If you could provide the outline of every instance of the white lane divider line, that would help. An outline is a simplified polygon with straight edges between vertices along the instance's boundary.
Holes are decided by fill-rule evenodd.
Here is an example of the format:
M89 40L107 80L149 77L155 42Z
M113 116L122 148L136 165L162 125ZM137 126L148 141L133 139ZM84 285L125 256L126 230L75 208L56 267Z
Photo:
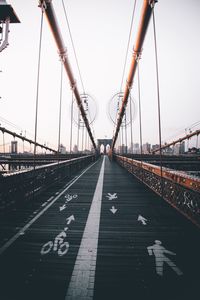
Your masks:
M96 161L82 172L77 178L77 175L62 192L54 198L53 196L48 199L47 202L49 202L49 204L45 206L43 210L42 210L32 219L23 227L11 238L0 248L0 255L11 245L21 236L21 232L23 232L24 233L39 217L50 207L69 189L80 177L84 174L93 166L98 162Z
M86 224L81 243L76 260L73 271L71 279L65 299L66 300L84 299L84 300L93 298L94 288L95 271L96 267L97 251L99 233L99 229L102 199L103 185L104 174L105 162L105 157L104 157L101 168L98 180L92 202Z

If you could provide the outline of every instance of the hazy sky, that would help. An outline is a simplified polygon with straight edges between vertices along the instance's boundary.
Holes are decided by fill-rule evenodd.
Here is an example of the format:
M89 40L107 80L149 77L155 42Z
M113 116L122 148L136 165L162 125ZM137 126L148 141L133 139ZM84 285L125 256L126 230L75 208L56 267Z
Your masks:
M133 8L135 0L64 0L86 92L93 96L98 106L98 115L94 124L95 138L113 137L113 126L107 115L108 102L115 93L119 92ZM200 120L199 92L200 82L199 76L200 64L200 37L199 33L200 23L200 0L159 0L155 7L158 50L162 128L163 141L169 140L173 136L182 135L185 128ZM21 23L11 25L8 48L0 53L0 97L0 117L6 119L19 126L23 131L27 130L27 137L31 137L28 132L34 133L37 70L39 35L41 13L37 0L14 0L6 2L12 5L20 19ZM41 65L41 73L39 97L38 134L42 141L48 142L50 146L57 148L58 128L60 77L60 63L55 44L45 18L44 20ZM158 130L155 61L152 19L151 21L143 48L142 58L140 63L141 79L141 93L143 128L143 142L158 143ZM52 0L68 52L69 58L80 93L83 92L74 57L70 39L65 19L61 0ZM68 78L64 74L61 141L64 145L69 144L70 112L71 93ZM125 76L125 80L128 73L141 8L142 0L138 0L137 3ZM134 135L134 142L139 141L138 108L138 100L137 79L135 79L132 92L137 108L137 114L133 125ZM20 129L8 126L1 118L0 124L20 133ZM77 126L73 130L74 140L72 144L76 143Z

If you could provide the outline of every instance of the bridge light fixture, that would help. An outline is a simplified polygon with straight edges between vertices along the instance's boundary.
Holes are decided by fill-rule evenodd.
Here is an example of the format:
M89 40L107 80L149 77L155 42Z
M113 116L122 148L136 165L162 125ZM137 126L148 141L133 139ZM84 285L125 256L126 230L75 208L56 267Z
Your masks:
M0 52L4 50L8 45L8 41L9 27L10 23L20 23L20 21L11 5L7 4L6 0L0 0L0 32L1 36L0 43Z

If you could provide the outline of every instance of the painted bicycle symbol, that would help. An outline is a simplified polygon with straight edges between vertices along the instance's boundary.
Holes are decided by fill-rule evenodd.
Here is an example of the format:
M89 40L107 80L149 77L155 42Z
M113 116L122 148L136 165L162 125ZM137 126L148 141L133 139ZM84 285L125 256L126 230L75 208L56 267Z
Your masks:
M64 197L66 199L64 204L61 206L59 208L60 211L64 210L67 206L67 203L71 201L73 199L75 199L79 196L76 194L72 195L68 194Z
M66 254L68 252L69 248L69 244L68 242L64 242L64 238L65 239L67 235L65 231L63 230L62 232L57 235L54 241L50 241L46 243L42 246L41 252L41 256L42 255L48 254L51 250L55 252L57 252L58 256L62 256Z

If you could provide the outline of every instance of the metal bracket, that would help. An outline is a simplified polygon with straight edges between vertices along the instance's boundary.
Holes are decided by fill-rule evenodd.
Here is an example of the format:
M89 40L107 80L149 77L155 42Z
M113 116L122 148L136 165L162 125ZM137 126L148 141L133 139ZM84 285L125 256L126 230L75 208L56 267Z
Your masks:
M76 81L75 81L71 84L71 88L74 93L74 91L75 90L77 83L76 85Z
M1 45L0 46L0 52L4 50L9 44L8 42L9 26L10 22L10 18L8 17L5 22L5 32L4 36L5 36L3 41Z
M157 0L149 0L149 6L150 4L151 8L154 8L155 4L159 1Z
M48 1L43 0L39 0L39 5L38 5L41 9L43 13L47 8L47 3L46 2ZM50 2L49 0L48 2Z
M135 51L133 48L133 56L137 62L141 59L142 52L142 48L141 51Z
M66 59L67 53L67 48L63 49L62 51L58 51L59 57L60 55L60 60L64 63Z

